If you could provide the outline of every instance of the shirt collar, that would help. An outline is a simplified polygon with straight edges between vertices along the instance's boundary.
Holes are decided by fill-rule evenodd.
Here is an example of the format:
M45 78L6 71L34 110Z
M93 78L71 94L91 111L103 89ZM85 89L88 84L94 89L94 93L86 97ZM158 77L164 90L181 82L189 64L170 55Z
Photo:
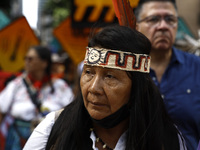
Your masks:
M179 52L181 51L176 48L174 46L172 49L172 54L171 63L177 62L181 64L184 64L184 60L185 61L183 56L181 52Z
M120 137L117 143L115 148L113 149L118 150L125 150L126 146L126 142L128 130L124 132ZM93 131L91 131L90 137L93 142L92 148L94 149L92 150L98 150L95 146L96 137Z

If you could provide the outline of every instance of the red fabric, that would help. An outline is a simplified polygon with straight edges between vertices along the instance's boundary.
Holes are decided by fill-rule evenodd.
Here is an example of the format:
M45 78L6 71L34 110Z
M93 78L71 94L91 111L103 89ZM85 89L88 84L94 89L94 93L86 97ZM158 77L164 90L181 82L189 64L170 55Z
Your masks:
M5 144L5 137L3 136L1 132L0 133L0 150L4 150Z
M22 73L14 73L8 72L0 71L0 92L5 88L5 84L6 80L12 76L12 75L17 76L18 76ZM0 150L4 150L5 144L5 140L6 140L4 136L1 131L0 129Z
M48 76L46 76L41 80L36 80L30 75L28 75L28 77L33 85L36 89L41 90L39 89L43 86L42 85L46 83L50 80Z

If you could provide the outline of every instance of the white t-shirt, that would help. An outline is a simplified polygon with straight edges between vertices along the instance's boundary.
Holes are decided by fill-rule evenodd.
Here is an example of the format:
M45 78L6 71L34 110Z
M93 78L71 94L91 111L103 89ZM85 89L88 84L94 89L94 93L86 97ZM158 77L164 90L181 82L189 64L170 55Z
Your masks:
M49 136L52 128L54 124L55 120L55 112L50 112L46 117L35 129L25 145L23 149L24 150L45 150L45 149L47 142ZM115 150L125 150L126 144L126 136L127 132L126 132L122 134L118 141L116 145ZM95 135L92 131L91 133L90 136L91 140L92 138L93 144L92 146L93 150L97 150L99 149L95 147L95 143L96 139ZM183 145L182 142L181 138L179 137L180 146L180 150L187 150L187 148L182 146Z
M23 82L23 76L21 75L9 83L5 88L0 94L0 111L3 113L8 113L15 118L22 119L28 121L29 121L35 118L37 114L36 112L36 108L32 101L31 100L29 94L25 85ZM51 93L51 87L49 86L43 87L40 91L39 96L40 101L41 99L41 108L42 112L49 112L58 110L64 107L70 103L73 99L73 93L70 87L66 84L64 80L59 79L55 79L52 84L53 84L55 91L54 93Z
M50 112L52 113L49 113L43 121L36 127L26 143L23 149L24 150L45 150L46 144L51 131L53 124L54 126L55 118L55 112Z
M51 131L53 124L54 126L55 118L55 112L50 112L46 117L34 130L23 149L24 150L44 150L46 146L47 141ZM126 131L120 138L118 141L117 146L116 144L115 150L125 150L125 143L126 137L125 139ZM90 137L92 139L93 143L93 148L94 150L98 150L95 146L95 142L96 138L94 133L92 131Z

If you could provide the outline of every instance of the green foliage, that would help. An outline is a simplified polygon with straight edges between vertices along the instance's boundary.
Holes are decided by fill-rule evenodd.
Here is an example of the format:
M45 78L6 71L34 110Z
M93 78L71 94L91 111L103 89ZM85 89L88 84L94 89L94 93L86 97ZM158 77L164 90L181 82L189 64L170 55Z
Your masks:
M50 15L53 17L53 21L52 26L54 27L58 26L61 22L69 16L71 12L71 0L48 0L45 6L44 5L44 9L43 14Z
M65 19L66 19L67 15L68 17L70 13L69 10L68 10L65 8L55 8L53 11L53 18L54 22L53 20L53 26L58 26L60 23L61 22Z

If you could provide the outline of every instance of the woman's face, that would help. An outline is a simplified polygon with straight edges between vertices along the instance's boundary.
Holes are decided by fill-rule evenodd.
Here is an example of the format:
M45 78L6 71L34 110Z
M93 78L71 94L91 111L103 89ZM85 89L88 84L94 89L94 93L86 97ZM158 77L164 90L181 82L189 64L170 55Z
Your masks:
M122 70L104 68L85 65L81 76L80 84L84 102L84 104L88 112L92 118L99 120L104 118L114 113L115 112L125 104L128 103L130 96L131 92L132 82L125 71L120 71Z
M42 60L43 59L40 59L36 51L32 48L30 49L29 49L25 57L25 68L28 73L33 73L38 71L42 71L40 70L44 71L47 65L47 62Z

